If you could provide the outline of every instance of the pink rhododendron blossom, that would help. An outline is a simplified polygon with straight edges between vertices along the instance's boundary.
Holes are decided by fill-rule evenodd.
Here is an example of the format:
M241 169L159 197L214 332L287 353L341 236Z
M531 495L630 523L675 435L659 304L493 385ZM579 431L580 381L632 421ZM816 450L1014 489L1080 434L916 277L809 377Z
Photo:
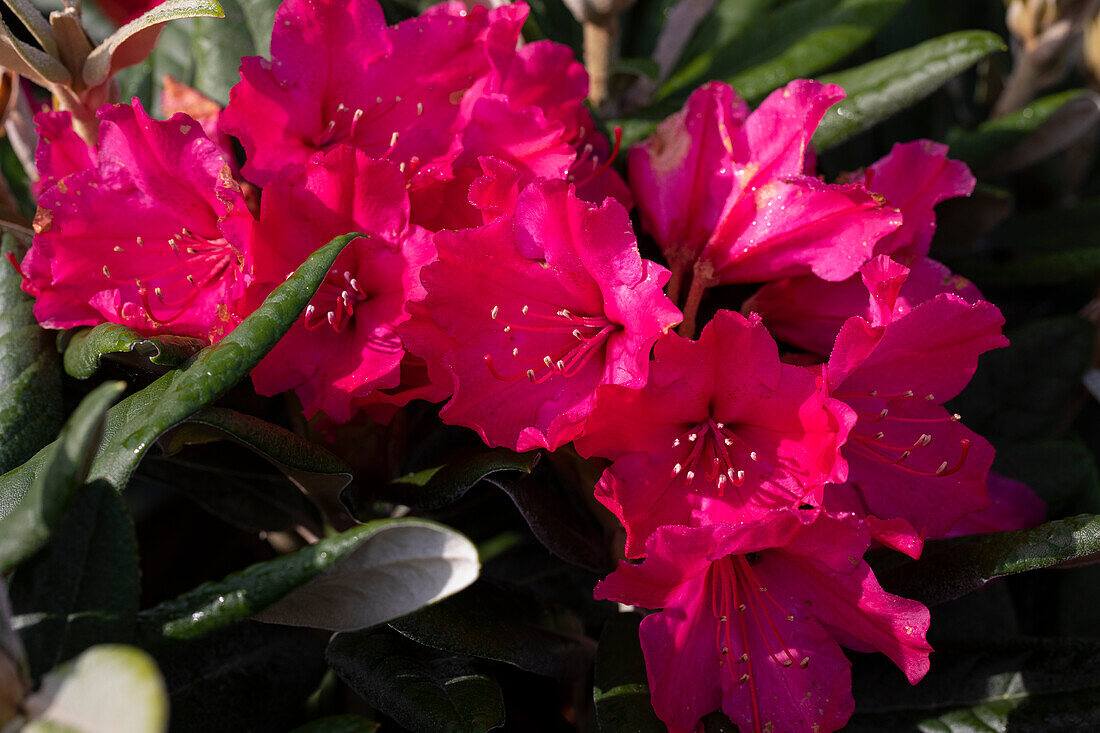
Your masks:
M424 297L418 276L420 268L435 258L428 231L409 224L409 206L404 177L394 163L372 159L349 146L341 146L313 157L298 176L270 183L265 189L254 242L258 280L266 284L263 293L272 288L308 256L332 238L354 230L368 234L348 245L338 258L303 314L251 374L258 393L268 395L295 388L307 417L321 411L336 421L345 422L361 407L378 402L392 402L392 396L381 390L393 390L401 385L401 367L405 352L395 328L408 317L406 301Z
M826 368L831 394L853 408L859 418L842 452L849 464L849 483L859 495L863 512L882 519L903 518L923 536L942 537L960 517L989 507L985 479L993 457L993 448L940 405L958 394L973 376L980 353L1008 344L1000 330L1004 320L996 306L984 301L972 303L952 294L940 294L915 306L902 315L896 314L896 297L909 270L881 255L863 268L863 276L872 299L872 318L852 317L842 326Z
M42 195L35 221L35 242L22 264L25 289L36 297L35 315L48 328L65 328L107 321L127 325L143 333L171 332L215 341L241 320L240 308L252 270L250 243L253 220L226 162L193 119L179 114L166 121L151 120L137 101L100 109L101 128L95 167L67 175ZM56 150L45 154L57 161Z
M639 564L623 561L615 572L596 586L595 597L661 610L642 619L640 634L654 710L673 733L692 733L702 717L718 707L744 731L835 731L844 725L853 711L849 663L839 645L858 651L880 651L888 655L914 684L928 671L930 647L925 640L930 613L923 605L884 592L862 556L868 545L868 531L853 514L832 515L816 510L780 510L763 520L741 524L720 523L702 527L665 526L657 530L647 542L646 560Z
M988 475L987 487L992 504L988 509L965 516L957 522L945 536L949 537L1026 529L1038 526L1046 519L1046 505L1026 484L990 471Z
M826 109L844 96L840 87L799 79L774 92L752 113L727 85L713 82L694 92L684 109L661 123L653 137L631 150L628 160L630 182L646 228L661 246L673 270L674 288L678 293L679 279L694 267L693 288L705 288L724 283L767 281L811 272L827 280L843 280L855 273L871 254L875 242L902 224L900 215L861 185L829 185L803 173L809 141Z
M870 191L884 195L890 206L900 209L904 220L901 228L880 239L875 246L874 254L891 254L895 260L908 264L927 255L935 230L934 205L950 198L970 196L977 182L964 162L947 159L948 146L927 140L918 140L912 142L895 144L890 153L872 165L855 181L865 184Z
M719 311L695 342L671 334L657 343L649 383L642 390L601 386L596 408L576 446L583 455L598 455L615 460L596 486L596 497L618 517L627 531L627 556L640 556L646 539L659 525L688 524L703 498L721 500L735 509L737 522L758 518L773 509L820 503L823 484L845 480L848 471L838 452L856 418L843 403L827 398L814 371L780 362L775 343L757 317L748 319L730 311Z
M519 193L513 216L502 216L479 228L437 233L438 261L424 268L421 277L428 296L401 330L410 351L426 360L436 382L453 386L454 396L440 413L445 422L473 427L489 445L525 450L535 447L557 448L575 437L590 412L597 384L617 384L638 388L647 382L650 348L681 316L661 291L668 270L641 259L625 208L610 198L600 208L579 200L565 181L536 181Z
M742 312L760 314L769 330L777 339L815 355L827 357L842 326L849 317L858 316L870 321L875 317L872 311L882 299L868 299L868 291L862 277L857 275L842 282L831 282L809 275L766 284L742 304ZM982 301L982 294L967 278L952 274L947 267L931 259L921 258L911 265L908 274L895 283L901 287L893 296L893 319L899 318L907 313L916 305L943 293L950 293L970 303ZM894 287L887 282L881 282L878 287Z
M247 154L244 175L262 186L287 166L302 165L313 153L344 143L402 165L414 188L425 179L450 177L450 165L461 148L456 124L464 91L490 70L490 54L514 49L527 6L509 4L491 11L479 6L467 11L462 3L445 3L391 28L386 25L380 6L372 0L288 0L277 10L271 46L272 61L250 56L242 60L240 83L235 86L221 122L226 131L241 139Z
M73 129L71 113L63 111L44 111L35 116L35 124L39 139L35 154L35 163L40 178L32 184L32 190L37 198L59 180L70 174L93 168L95 164L95 149L87 144Z

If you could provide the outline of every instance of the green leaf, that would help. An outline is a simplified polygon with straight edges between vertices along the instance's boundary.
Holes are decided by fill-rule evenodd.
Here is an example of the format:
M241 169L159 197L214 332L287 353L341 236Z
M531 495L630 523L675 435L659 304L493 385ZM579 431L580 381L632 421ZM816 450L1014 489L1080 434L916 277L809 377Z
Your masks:
M64 352L63 362L66 373L78 379L86 379L94 375L100 367L103 358L109 356L127 365L148 370L150 364L163 367L177 367L193 356L207 344L198 339L170 334L146 337L125 326L105 323L91 328L81 329L72 336Z
M447 652L502 661L528 671L562 679L571 678L583 673L591 662L596 646L584 633L579 619L566 609L553 606L537 599L481 581L463 592L412 615L391 623L391 627L412 640Z
M371 705L414 733L483 733L504 724L505 712L501 691L495 681L473 669L468 661L452 658L425 658L424 649L394 634L365 631L334 635L325 657L342 680Z
M128 641L132 634L140 593L140 572L133 523L118 493L104 481L95 481L82 487L70 503L67 514L50 541L39 553L18 567L11 582L12 604L17 614L17 625L29 657L32 674L38 676L96 643Z
M301 720L309 697L316 690L326 671L323 655L327 637L312 630L276 626L246 621L199 639L175 643L155 649L154 654L164 675L170 695L171 731L285 731L293 721Z
M638 631L641 618L636 614L619 613L608 622L600 638L596 658L593 696L600 733L661 733L667 729L654 712L651 704L644 659L640 648Z
M52 446L46 463L22 501L0 520L0 573L8 572L43 546L64 517L68 506L77 489L83 485L92 459L100 441L107 410L118 399L125 387L124 382L108 382L101 385L83 400L63 428L58 439Z
M959 159L974 167L980 167L1028 138L1065 105L1090 94L1085 90L1075 89L1044 97L1020 109L985 122L972 131L966 131L956 128L950 131L947 137L951 157Z
M348 242L362 235L353 233L336 238L313 254L295 273L271 293L261 306L217 344L202 350L186 368L166 374L144 389L123 400L109 411L104 440L89 472L90 479L102 479L121 491L150 446L164 433L220 397L247 374L286 332L307 304L339 253ZM23 466L0 477L0 516L5 515L27 491L44 464L46 448Z
M756 0L743 9L723 7L729 5L746 4L741 0L727 0L721 7L726 19L720 32L729 39L720 45L710 45L682 67L658 93L658 99L668 99L678 106L694 88L709 79L721 79L730 83L748 102L758 101L771 91L796 78L809 76L834 65L868 41L904 4L904 0L796 0L773 11L767 10L773 3ZM709 33L706 20L700 33Z
M0 244L0 473L9 471L22 464L41 448L55 438L63 421L59 362L51 335L39 327L33 313L33 300L21 290L21 275L5 260L8 255L17 253L19 249L11 234L4 234ZM0 491L0 515L9 509L7 498Z
M1004 41L995 34L985 31L959 31L939 37L852 69L823 77L820 81L838 84L846 90L847 97L827 112L814 136L814 142L820 151L830 148L921 100L985 56L1005 48Z
M1100 246L1081 246L1029 257L1015 257L1006 262L991 262L986 259L975 259L959 262L958 266L966 272L967 276L989 287L1044 286L1078 283L1100 283Z
M339 527L346 527L350 521L346 510L340 502L340 492L352 481L352 470L345 463L325 449L288 430L255 417L224 408L208 407L197 412L180 425L161 436L159 443L165 454L174 454L187 444L229 439L248 448L269 462L322 508L329 523Z
M853 684L857 710L846 731L922 731L926 733L971 733L1008 730L1040 733L1074 730L1091 730L1100 724L1100 643L1094 640L1017 638L1001 642L961 643L938 646L930 674L917 686L910 686L896 670L889 670L881 660L855 669Z
M151 644L166 639L182 640L201 636L252 616L267 622L339 630L357 629L377 624L413 611L471 583L478 573L476 550L463 536L432 522L411 519L374 521L270 561L256 564L216 582L205 583L175 599L139 613L139 636Z
M483 479L500 472L520 472L528 474L533 470L539 459L538 452L517 453L503 448L496 448L440 466L430 468L398 478L381 492L384 498L419 509L438 509L452 504Z
M966 425L994 442L1042 439L1052 435L1065 420L1082 388L1081 380L1090 363L1096 328L1085 319L1069 316L1038 318L1008 333L1010 347L983 354L976 373L967 389L950 404L952 410L961 414Z
M228 103L230 90L240 79L239 73L240 61L243 56L268 56L275 13L280 3L276 0L224 0L223 5L226 15L224 22L202 19L195 21L191 35L191 51L194 62L194 75L191 86L223 105Z
M1048 515L1055 516L1079 512L1100 512L1100 477L1093 452L1084 444L1075 440L1045 439L1031 442L1002 444L996 454L994 469L1004 475L1022 481L1035 491L1048 506Z
M88 55L82 70L83 81L91 88L106 81L112 72L141 60L153 49L160 26L168 21L199 17L224 18L224 12L216 0L166 0L120 28L107 38Z
M123 645L98 645L88 649L77 658L44 676L41 688L25 701L30 718L21 730L27 733L57 733L61 731L74 731L78 733L104 733L108 731L126 731L130 733L160 733L168 728L168 702L164 681L153 659L141 649Z
M901 562L894 566L877 572L880 582L890 592L919 601L930 606L959 597L978 589L997 578L1038 569L1096 562L1100 557L1100 515L1082 515L1075 517L1049 522L1032 529L973 536L927 542L921 560Z

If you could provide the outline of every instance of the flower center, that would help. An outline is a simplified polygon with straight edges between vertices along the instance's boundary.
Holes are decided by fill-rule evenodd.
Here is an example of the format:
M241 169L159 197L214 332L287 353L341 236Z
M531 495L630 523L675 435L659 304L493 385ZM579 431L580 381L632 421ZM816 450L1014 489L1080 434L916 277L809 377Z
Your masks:
M699 475L714 484L719 497L723 497L727 483L739 489L745 481L744 460L738 461L734 456L735 452L753 462L760 461L757 452L749 447L733 430L724 423L715 421L712 416L705 421L697 424L673 440L672 447L690 446L688 456L673 466L672 477L683 474L685 482L691 485Z
M357 305L368 300L369 296L355 276L349 271L340 272L337 268L331 268L314 297L303 313L303 323L306 330L313 331L327 323L336 333L342 332L354 316Z
M504 334L523 333L540 334L552 337L555 347L541 354L522 355L518 345L511 349L512 364L519 367L520 374L508 375L498 369L491 354L483 355L486 365L493 376L501 381L515 381L525 377L535 384L541 384L555 376L571 377L578 373L586 364L603 351L603 347L609 337L622 327L603 316L582 316L564 308L552 314L537 314L527 305L522 305L519 318L509 319L502 314L500 306L494 305L490 312L491 319L501 324Z
M910 444L900 444L885 440L884 432L875 430L875 424L932 425L959 422L962 416L955 414L933 417L913 417L899 414L884 405L878 413L861 410L853 405L859 419L845 447L861 457L885 465L892 465L911 474L927 477L942 477L951 475L962 469L968 457L970 441L964 438L959 440L960 452L958 459L952 464L945 459L933 470L920 469L907 464L913 455L934 455L937 449L926 451L933 443L932 433L923 432ZM931 394L919 397L911 390L895 394L883 394L874 389L866 392L833 393L833 397L847 402L872 399L879 400L901 401L904 406L908 401L936 402L935 396Z
M204 289L210 288L242 266L237 249L223 237L206 238L183 228L179 233L167 239L166 243L173 256L170 264L162 270L134 279L141 305L150 320L159 324L166 324L176 319L190 307ZM139 249L154 255L165 256L166 252L156 252L157 246L151 243L147 251L143 237L136 237L135 241ZM113 276L109 265L103 265L102 273L110 282L130 282ZM124 254L128 250L121 245L115 245L114 252Z
M762 730L752 661L749 650L749 634L754 633L761 639L771 660L785 669L796 665L804 670L810 663L810 656L798 657L791 648L773 617L776 610L786 622L794 622L795 618L771 595L751 567L761 561L758 552L746 555L727 555L713 562L708 570L706 581L711 610L717 622L716 643L719 664L737 684L749 684L755 732ZM731 662L730 657L731 649L740 649L741 655Z

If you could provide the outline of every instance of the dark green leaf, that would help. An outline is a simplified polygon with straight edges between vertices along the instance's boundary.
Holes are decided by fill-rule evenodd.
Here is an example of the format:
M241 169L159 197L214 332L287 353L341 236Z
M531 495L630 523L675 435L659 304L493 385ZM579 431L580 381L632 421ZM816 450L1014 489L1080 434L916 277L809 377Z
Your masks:
M1086 90L1071 90L1042 98L1021 109L985 122L973 131L952 130L947 137L951 157L962 160L973 167L979 168L1028 138L1066 104L1089 94Z
M490 478L489 483L497 486L509 496L537 539L556 556L572 564L599 572L609 572L614 569L614 562L610 554L608 543L604 541L602 529L594 517L576 502L570 501L570 491L575 496L579 488L570 486L550 486L527 475L514 482L503 478Z
M239 80L240 59L244 56L268 56L275 13L279 5L278 0L224 0L221 4L225 11L225 20L201 18L194 21L191 33L191 56L194 60L194 76L190 83L197 90L224 106L229 100L229 91Z
M201 639L176 643L156 650L155 656L165 678L170 697L171 731L194 731L204 733L239 733L245 731L284 731L296 720L303 720L307 699L317 687L326 669L323 656L326 639L314 631L249 622L243 622Z
M1005 262L992 262L987 259L974 259L958 263L959 268L966 272L967 276L989 287L1044 286L1074 283L1100 283L1100 247L1087 244L1088 240L1076 240L1087 246L1065 249L1035 256L1014 257Z
M1068 411L1082 389L1081 380L1091 361L1095 327L1083 318L1063 317L1036 319L1008 333L1011 346L982 355L976 374L967 389L951 403L951 409L961 414L966 425L995 442L1048 438L1065 421Z
M124 382L108 382L101 385L83 400L63 428L56 442L52 445L46 463L27 493L13 510L0 520L0 573L6 573L35 552L44 544L63 519L70 501L79 487L83 485L92 459L100 441L107 410L120 396L125 386Z
M600 733L661 733L667 729L652 710L644 660L639 643L638 629L641 618L636 614L619 613L607 623L600 639L596 658L593 696Z
M495 681L473 669L468 662L454 658L426 658L422 648L396 635L383 632L363 632L335 634L326 652L326 658L343 681L371 705L414 733L483 733L504 724L505 711L500 689Z
M70 503L67 514L51 540L39 553L19 566L13 577L11 588L12 605L19 616L19 630L29 657L32 674L38 676L94 644L127 640L131 637L140 594L140 572L133 523L118 493L104 481L95 481L82 487Z
M939 37L852 69L823 77L821 81L836 83L845 89L847 97L827 112L814 136L814 142L820 150L828 149L919 101L987 55L1006 48L1000 36L986 31L961 31Z
M879 572L880 583L890 592L931 605L960 597L981 587L996 578L1044 568L1093 562L1100 556L1100 515L1083 515L1049 522L1032 529L927 542L921 560L905 562Z
M339 499L340 493L352 480L352 470L342 461L323 448L288 430L255 417L224 408L206 407L188 418L186 422L161 436L159 443L166 454L174 454L187 444L204 443L227 438L248 448L271 463L303 492L314 499L323 510L330 524L340 527L347 527L350 520Z
M834 65L872 38L875 32L892 17L903 4L905 0L797 0L768 13L768 7L774 3L756 0L743 8L723 8L725 19L717 31L727 37L722 44L708 44L702 52L687 62L659 92L659 97L674 101L673 108L679 105L695 87L710 79L725 79L749 102L758 101L771 91L796 78L809 76ZM747 5L739 0L727 0L724 6ZM712 33L705 20L700 34Z
M126 398L109 411L104 440L89 473L91 479L103 479L121 491L146 452L162 434L220 397L247 374L286 332L309 301L338 254L348 242L360 235L349 234L337 238L317 251L266 299L264 303L219 343L200 352L187 368L166 374L144 389ZM46 448L18 469L0 477L0 516L6 515L27 491L44 464Z
M390 624L393 628L414 641L448 652L502 661L531 672L564 679L581 674L592 660L595 645L584 633L580 620L566 609L552 606L533 598L480 581L464 592Z
M846 731L906 731L971 733L1006 730L1036 732L1092 730L1100 723L1100 641L1073 639L1021 639L1007 641L944 645L937 649L930 674L918 686L910 686L899 672L887 669L883 659L858 668L853 681L857 710Z
M514 472L531 473L538 460L539 454L534 451L520 454L504 448L497 448L440 466L427 469L396 479L382 493L383 498L419 509L437 509L454 503L481 480L498 472Z
M218 581L203 584L177 598L141 612L138 617L139 637L152 644L165 639L188 639L205 635L253 615L270 622L342 630L374 625L415 610L470 583L477 574L476 550L459 534L426 520L380 520L342 533L273 560L258 563Z
M106 323L90 328L81 329L73 335L64 352L64 368L69 375L79 379L89 378L97 372L103 358L109 355L127 365L148 369L150 364L165 367L177 367L201 350L205 344L198 339L168 334L146 337L125 326Z
M6 473L28 460L35 452L55 438L63 422L59 361L51 335L39 327L33 314L33 300L21 290L21 275L5 260L9 253L16 254L19 248L11 234L4 234L0 246L0 473ZM9 499L0 490L0 516L10 510Z

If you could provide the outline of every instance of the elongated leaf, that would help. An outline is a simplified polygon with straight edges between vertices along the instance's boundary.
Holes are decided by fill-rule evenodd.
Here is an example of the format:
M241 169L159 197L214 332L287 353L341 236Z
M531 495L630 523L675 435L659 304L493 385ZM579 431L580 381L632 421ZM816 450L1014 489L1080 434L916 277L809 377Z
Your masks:
M919 101L987 55L1005 48L1004 41L995 34L984 31L961 31L939 37L852 69L823 77L822 81L839 84L846 90L847 97L827 112L813 138L819 150L828 149Z
M1023 108L985 122L972 131L964 131L957 128L952 130L947 137L951 157L962 160L973 167L980 167L1027 139L1067 104L1090 95L1086 90L1076 89L1044 97Z
M495 681L472 668L467 660L426 655L425 650L395 634L375 631L336 634L328 646L326 657L341 679L371 705L414 733L483 733L504 724L505 709L500 689Z
M53 446L46 464L21 502L0 521L0 573L8 572L40 548L63 519L70 501L79 487L83 485L94 454L100 440L107 410L121 394L125 386L123 382L108 382L101 385L84 399L64 427L57 441Z
M436 509L452 504L464 495L475 485L487 477L499 472L514 472L531 473L538 460L538 452L517 453L503 448L496 448L440 466L427 469L394 480L382 493L383 498L420 509Z
M443 526L422 520L386 520L369 523L284 556L246 568L217 582L205 583L183 595L138 614L139 636L151 643L166 639L188 639L201 636L252 616L267 622L340 630L355 629L380 623L417 609L472 582L477 573L476 550L464 538Z
M326 670L323 654L327 639L313 630L276 626L246 621L199 639L174 643L155 650L154 655L163 672L170 696L171 731L285 731L294 720L301 719L308 698L317 688Z
M166 0L120 28L91 52L85 61L82 73L84 82L89 86L95 86L107 80L111 72L142 61L152 49L160 26L168 21L205 16L223 19L224 11L216 0Z
M43 550L17 568L11 584L12 603L17 615L17 626L27 650L32 673L38 676L96 643L129 641L132 634L140 593L140 573L133 525L120 496L106 482L96 481L81 488L70 504L65 518Z
M410 639L447 652L498 660L531 672L559 678L568 678L581 673L592 660L595 645L584 634L579 619L566 610L544 605L535 599L482 582L449 599L424 609L415 614L391 623L391 627Z
M97 645L87 650L74 660L46 675L39 690L29 697L26 703L30 718L22 729L28 733L49 733L60 730L88 733L108 733L112 731L126 731L132 733L160 733L168 728L168 700L163 679L153 659L142 650L126 645Z
M352 480L352 470L345 463L323 448L288 430L255 417L224 408L207 407L192 415L186 422L163 435L160 444L165 453L171 455L190 443L203 443L227 438L248 448L271 463L303 492L314 499L325 513L329 524L342 528L350 526L351 520L340 501L340 493Z
M239 80L240 59L244 56L268 56L275 13L280 3L276 0L226 0L222 4L227 14L224 22L210 19L199 19L194 24L191 36L191 50L195 65L193 87L223 105L228 103L230 90Z
M1045 733L1050 731L1089 730L1100 724L1100 643L1094 640L1017 638L1001 642L944 645L938 648L930 675L917 686L909 686L903 677L877 661L857 669L853 682L857 711L846 731L924 731L928 733L970 733L1007 730Z
M219 343L200 352L187 368L166 374L141 391L126 398L109 411L104 440L89 473L90 479L102 479L118 489L123 489L149 447L166 431L217 399L246 375L285 333L309 301L338 254L358 234L349 234L337 238L317 251L266 299L264 303ZM0 516L5 515L27 491L44 464L45 448L26 464L0 478Z
M904 562L878 574L883 586L893 593L931 605L957 598L975 590L997 578L1038 569L1097 561L1100 557L1100 515L1081 515L1075 517L1049 522L1032 529L928 542L920 560Z
M9 254L15 254L19 248L11 234L5 234L0 242L0 472L7 472L22 464L41 448L55 438L63 422L59 363L52 337L38 326L33 314L33 300L22 291L20 274L5 260ZM11 509L8 498L0 490L0 515Z
M596 659L593 697L601 733L661 733L667 729L652 710L644 659L640 648L638 631L641 618L635 614L618 614L607 623L600 638Z
M125 326L106 323L90 328L82 329L73 335L65 349L63 362L66 373L78 379L85 379L94 375L100 367L102 359L109 355L129 365L148 369L150 364L162 367L174 367L179 366L202 349L205 344L198 339L168 334L150 337L146 337Z
M868 41L904 4L904 0L797 0L771 12L764 12L766 5L757 3L761 11L724 45L708 49L687 63L658 93L660 98L674 101L673 108L678 107L694 87L710 79L724 79L751 103L760 100L769 92L796 78L809 76L835 64Z
M1083 246L1032 256L1014 257L1005 262L991 262L987 260L977 259L960 262L959 266L971 277L989 287L1044 286L1074 283L1091 283L1100 282L1100 246L1093 245L1087 240L1078 240Z

